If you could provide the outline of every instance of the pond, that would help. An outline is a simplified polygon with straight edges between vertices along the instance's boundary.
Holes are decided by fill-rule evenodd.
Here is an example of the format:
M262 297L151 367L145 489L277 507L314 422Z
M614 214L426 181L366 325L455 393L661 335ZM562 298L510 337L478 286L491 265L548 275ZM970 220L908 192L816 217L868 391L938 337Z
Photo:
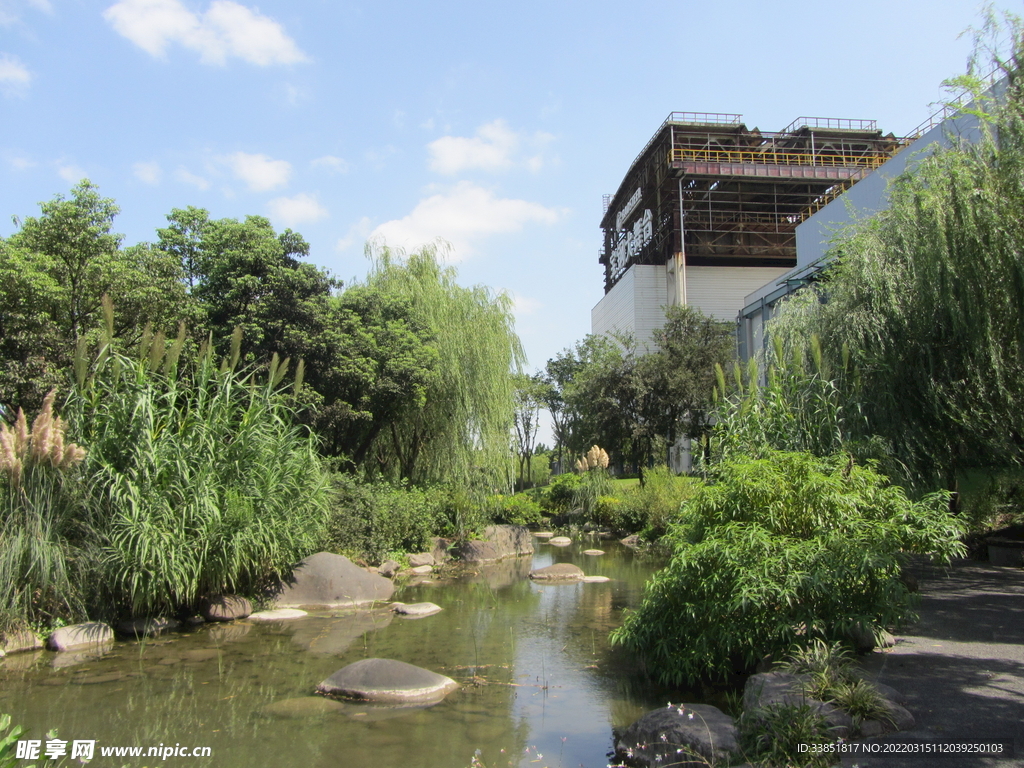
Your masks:
M444 608L439 614L419 619L398 618L388 610L317 614L289 622L210 625L141 642L120 642L103 657L51 653L15 654L0 662L0 708L42 741L51 728L64 740L96 740L95 766L216 766L222 768L240 766L461 768L470 765L476 752L485 766L596 768L607 765L613 727L623 728L647 710L664 705L668 694L647 683L620 653L609 650L607 633L621 622L622 609L639 603L644 581L662 564L655 558L636 554L616 542L583 541L563 549L539 542L535 555L473 568L458 579L434 581L401 589L393 598L409 603L431 600ZM325 712L304 712L318 683L345 665L370 656L397 659L450 676L462 686L436 706L419 709L383 709L350 704ZM529 570L557 562L575 562L589 575L608 575L610 582L540 585L526 578ZM100 756L104 746L173 747L210 747L211 757L122 758ZM606 551L604 556L584 556L583 549L598 546Z

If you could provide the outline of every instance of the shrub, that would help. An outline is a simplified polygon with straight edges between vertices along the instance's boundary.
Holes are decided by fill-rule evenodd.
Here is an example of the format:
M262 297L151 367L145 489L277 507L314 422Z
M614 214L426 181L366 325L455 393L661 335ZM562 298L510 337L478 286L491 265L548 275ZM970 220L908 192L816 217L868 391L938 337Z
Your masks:
M525 494L520 493L512 496L497 494L488 499L486 505L490 512L492 520L497 523L528 526L538 524L541 519L541 509L539 504Z
M911 503L901 488L889 485L872 467L857 466L847 454L819 459L809 454L769 451L763 459L736 457L720 466L716 483L698 488L667 537L674 553L669 565L648 582L641 608L628 614L622 627L612 632L612 641L638 652L650 673L666 684L679 685L752 667L765 654L780 654L795 644L806 644L816 638L843 640L855 624L881 626L895 624L909 615L910 594L899 579L903 553L922 553L945 559L963 553L960 523L947 514L948 493L933 494Z
M671 523L678 519L682 503L693 496L700 484L698 479L676 476L668 467L660 466L645 472L645 484L631 487L623 497L620 513L622 520L620 528L631 531L644 531L644 537L653 540L663 535Z
M544 503L547 509L556 512L563 512L571 509L574 503L575 495L582 482L582 476L571 472L558 475L549 485Z
M392 553L424 551L432 546L432 537L438 525L439 494L407 485L392 485L386 482L365 483L350 475L337 475L333 480L335 495L332 511L328 517L325 548L355 556L364 556L374 562L381 562Z

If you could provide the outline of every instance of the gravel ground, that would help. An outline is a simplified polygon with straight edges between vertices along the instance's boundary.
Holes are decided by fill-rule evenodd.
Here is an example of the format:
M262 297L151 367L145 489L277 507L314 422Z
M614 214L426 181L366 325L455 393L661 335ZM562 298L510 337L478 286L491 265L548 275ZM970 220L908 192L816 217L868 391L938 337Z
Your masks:
M996 740L1014 742L1014 757L994 758L926 755L908 756L847 756L842 759L843 768L986 768L990 766L1024 766L1024 570L991 566L987 563L960 561L949 570L925 565L916 573L921 586L920 621L903 629L894 648L865 657L861 663L868 678L891 686L907 695L907 707L916 718L915 730L868 741L882 745L911 740L936 740L972 743Z

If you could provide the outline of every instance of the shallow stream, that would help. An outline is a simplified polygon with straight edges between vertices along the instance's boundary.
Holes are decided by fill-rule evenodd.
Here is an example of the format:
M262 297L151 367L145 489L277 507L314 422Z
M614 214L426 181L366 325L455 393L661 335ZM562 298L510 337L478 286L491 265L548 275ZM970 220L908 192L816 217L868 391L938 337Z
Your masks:
M13 655L0 662L0 708L40 740L53 728L62 740L96 740L95 766L249 768L253 766L415 768L466 768L475 754L486 767L599 768L607 765L613 727L623 728L645 711L665 704L665 694L642 680L621 653L609 650L608 632L621 623L622 609L638 604L644 582L662 563L611 542L584 540L562 549L538 541L536 555L477 567L458 580L442 579L398 590L393 599L411 603L431 600L444 610L422 619L399 618L387 610L319 614L269 625L245 621L202 627L141 642L119 642L102 658L46 652ZM348 704L328 712L304 712L318 683L343 666L366 657L394 658L448 675L463 685L439 704L425 709L383 709ZM542 585L526 579L529 570L557 562L575 562L589 575L609 576L610 582ZM99 756L102 746L167 746L210 747L212 757L122 758ZM592 546L607 552L597 557L582 554Z

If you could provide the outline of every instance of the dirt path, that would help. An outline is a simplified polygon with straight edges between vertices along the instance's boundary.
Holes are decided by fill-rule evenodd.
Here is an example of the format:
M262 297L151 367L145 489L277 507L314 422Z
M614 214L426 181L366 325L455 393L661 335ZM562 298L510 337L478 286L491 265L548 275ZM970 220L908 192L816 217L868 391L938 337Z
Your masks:
M914 756L872 756L844 757L843 768L929 768L986 768L990 766L1024 766L1024 570L991 566L986 563L962 561L947 570L925 565L917 574L921 585L920 621L898 634L896 648L868 656L862 665L870 678L889 685L907 695L907 708L916 716L916 730L873 740L881 744L914 739L975 742L987 740L1015 741L1015 756L1002 758Z

